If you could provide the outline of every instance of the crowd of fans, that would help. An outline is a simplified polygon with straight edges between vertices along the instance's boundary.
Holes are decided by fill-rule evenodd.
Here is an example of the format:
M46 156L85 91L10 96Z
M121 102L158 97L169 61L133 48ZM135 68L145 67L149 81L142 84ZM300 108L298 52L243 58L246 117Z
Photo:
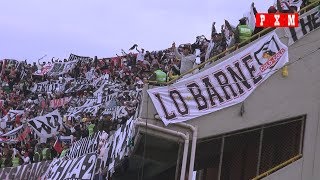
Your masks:
M99 59L96 57L88 61L78 61L74 68L70 71L62 75L57 76L43 75L34 75L34 73L42 69L46 64L50 64L68 62L68 59L61 60L53 58L48 62L34 62L30 64L26 61L21 62L9 60L4 60L0 61L0 73L1 77L0 90L0 117L5 117L10 110L23 110L25 114L16 116L14 119L1 119L0 128L0 136L22 125L27 126L27 120L50 113L56 109L49 106L51 100L67 97L71 97L84 100L93 97L97 88L91 85L86 88L76 92L67 93L54 91L43 93L36 93L31 90L35 84L46 81L57 81L66 82L66 88L74 86L74 81L67 81L68 78L78 79L83 78L90 72L93 79L109 74L109 81L119 85L120 94L116 100L117 105L126 106L127 116L120 119L116 119L110 114L103 114L105 109L101 109L94 115L91 113L82 113L76 118L66 116L68 108L72 106L70 103L58 108L63 118L64 125L60 127L59 133L54 137L48 139L44 143L32 130L23 141L11 143L1 143L0 148L0 167L8 167L51 159L64 155L71 144L67 142L63 144L63 151L59 153L54 147L56 136L72 136L75 141L81 138L87 137L97 131L104 131L110 134L135 114L141 99L135 94L128 93L131 91L136 91L142 88L144 83L151 80L155 81L159 83L175 79L181 75L187 72L198 64L204 62L212 57L222 53L227 49L249 39L254 34L262 30L258 28L254 29L250 29L245 18L241 18L238 27L231 26L227 21L221 29L221 33L217 32L213 24L212 32L210 40L203 36L197 36L195 43L184 44L177 46L174 42L170 48L160 51L145 51L136 44L126 52L122 49L122 54L116 57ZM298 9L287 4L287 6L283 12L293 12ZM274 13L279 11L279 7L271 6L267 12ZM106 94L111 94L114 92L106 92ZM255 13L257 12L252 4Z

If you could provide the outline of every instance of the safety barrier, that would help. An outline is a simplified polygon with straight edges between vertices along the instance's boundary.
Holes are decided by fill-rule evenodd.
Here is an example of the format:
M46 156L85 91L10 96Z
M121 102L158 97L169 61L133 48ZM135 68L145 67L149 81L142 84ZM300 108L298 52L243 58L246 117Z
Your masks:
M251 38L244 41L238 44L236 44L230 48L215 56L200 64L193 68L182 74L176 78L166 82L148 81L150 83L160 85L167 85L172 84L183 77L184 76L193 72L193 71L198 69L201 68L208 63L210 63L219 59L220 58L224 57L227 53L230 53L238 49L239 48L244 46L248 44L252 41L255 40L268 33L275 29L276 28L269 28L265 29L256 34L254 34ZM298 13L302 14L309 10L310 10L310 8L316 5L320 2L320 0L316 0L316 1L312 3L301 9L300 10Z
M302 154L300 154L286 161L285 162L278 165L263 173L259 175L252 179L253 180L259 180L263 178L268 176L274 172L277 171L282 168L300 159L301 157L302 159Z

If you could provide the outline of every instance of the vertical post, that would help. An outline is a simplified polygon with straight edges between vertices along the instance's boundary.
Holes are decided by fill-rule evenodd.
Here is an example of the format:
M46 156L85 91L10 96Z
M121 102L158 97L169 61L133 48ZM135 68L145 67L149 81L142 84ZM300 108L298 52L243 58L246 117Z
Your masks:
M221 147L220 152L219 169L218 172L218 180L220 180L221 176L222 165L223 155L224 150L225 136L223 136L222 139Z
M261 155L262 151L262 146L263 138L264 128L263 126L260 132L259 148L258 156L258 160L256 174L258 176L260 172Z
M182 145L179 141L179 146L178 155L176 169L175 176L175 180L178 180L179 176L178 177L179 173L180 165L181 157L182 149Z
M301 120L301 125L300 136L300 140L299 147L300 145L299 150L299 154L302 154L303 148L302 150L303 146L303 136L304 132L303 134L304 130L305 122L305 117L304 120Z

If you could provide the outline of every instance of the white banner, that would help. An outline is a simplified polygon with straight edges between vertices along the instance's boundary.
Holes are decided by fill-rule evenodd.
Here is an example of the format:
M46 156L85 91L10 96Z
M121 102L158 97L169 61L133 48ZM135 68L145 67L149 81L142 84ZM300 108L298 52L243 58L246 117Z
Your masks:
M246 21L249 28L253 31L255 30L255 25L256 21L254 12L252 4L250 7L250 11L243 16L248 18L247 19Z
M68 62L54 63L52 68L51 69L47 74L50 76L55 76L62 75L69 72L70 71L74 68L77 63L77 61L72 61Z
M0 179L7 180L11 179L20 180L37 180L41 179L42 175L45 173L49 166L51 162L52 161L44 161L36 163L23 165L15 167L1 168L0 171Z
M69 108L67 114L65 115L77 118L79 118L81 117L77 115L80 115L82 113L92 113L93 116L96 116L97 113L102 106L102 104L98 104L100 105L97 105L90 107L91 106L87 107L71 107Z
M66 92L64 93L68 93L75 92L87 89L90 87L91 83L90 81L84 78L78 78L80 79L76 79L72 81L72 86L64 91Z
M70 54L68 61L82 61L87 62L91 60L93 60L93 58L83 56L73 55L75 54Z
M277 70L285 65L288 61L288 48L279 39L274 31L249 47L235 55L206 70L189 77L169 86L146 90L151 98L158 113L165 124L181 122L185 121L214 112L219 110L239 103L243 101L263 82Z
M66 155L66 157L71 159L79 157L89 153L96 153L98 149L99 141L99 139L101 132L97 132L91 136L84 138L81 139L75 142L70 149Z
M19 131L20 133L20 131L23 127L23 125L20 126L4 134L0 135L0 136L4 137L5 136L13 136L17 134Z
M44 82L43 82L35 84L33 88L32 87L32 92L37 93L54 92L59 92L64 91L65 87L65 84L60 83L59 81L55 81L49 82L50 81L46 81Z
M37 75L42 76L46 74L51 71L52 67L53 69L53 64L49 63L47 64L46 64L34 73L33 74L33 75Z
M108 170L112 172L118 161L119 162L126 154L127 156L129 151L132 146L130 145L134 134L134 123L135 121L131 118L123 125L111 136L105 142L101 147L99 150L99 156L103 161L107 162Z
M62 123L62 118L58 110L56 110L52 112L43 116L39 116L35 118L28 121L28 122L39 137L44 138L49 138L56 134L57 134L58 131L63 122Z
M316 29L320 27L320 22L319 17L316 16L317 13L319 13L319 11L318 7L317 7L301 15L299 21L299 26L295 28L286 28L285 30L287 35L289 39L288 44L289 46L293 44L295 42L300 39L307 34Z
M91 153L81 157L69 160L65 160L64 158L53 160L49 167L47 173L46 171L45 179L73 179L90 180L92 177L94 173L97 156L95 153Z
M10 121L14 120L16 117L16 116L21 115L25 114L24 113L24 111L22 110L10 110L7 114L7 115L2 118L1 117L1 121L7 122L10 118Z

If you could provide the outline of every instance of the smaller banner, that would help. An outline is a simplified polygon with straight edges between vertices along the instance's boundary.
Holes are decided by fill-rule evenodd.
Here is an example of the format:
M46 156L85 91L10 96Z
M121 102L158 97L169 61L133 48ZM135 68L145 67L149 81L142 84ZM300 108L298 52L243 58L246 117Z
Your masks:
M47 74L50 76L57 76L62 75L69 72L70 71L74 68L77 63L77 61L72 61L68 62L64 62L58 63L54 63L52 69Z
M87 62L91 60L92 60L94 59L89 57L83 56L79 56L74 54L70 54L68 61L76 61Z
M320 27L320 23L319 16L316 15L319 13L319 9L320 8L316 7L309 11L308 11L300 16L299 23L298 27L294 28L286 28L285 31L289 39L288 44L289 46L293 44L295 42L302 38L302 37Z
M58 81L54 81L50 82L48 81L44 81L46 82L43 82L35 84L33 88L32 87L32 92L37 93L55 92L59 92L64 91L65 87L65 84L62 84L62 83Z
M33 74L33 75L37 75L42 76L46 74L51 71L52 67L53 69L53 64L49 63L50 64L46 64L34 73Z
M52 112L43 116L39 116L35 118L28 121L28 122L39 137L45 138L49 138L56 134L60 128L63 122L62 123L62 118L58 110L56 110Z
M50 100L50 107L55 109L59 107L61 107L69 103L71 99L71 97L65 97L63 98Z

